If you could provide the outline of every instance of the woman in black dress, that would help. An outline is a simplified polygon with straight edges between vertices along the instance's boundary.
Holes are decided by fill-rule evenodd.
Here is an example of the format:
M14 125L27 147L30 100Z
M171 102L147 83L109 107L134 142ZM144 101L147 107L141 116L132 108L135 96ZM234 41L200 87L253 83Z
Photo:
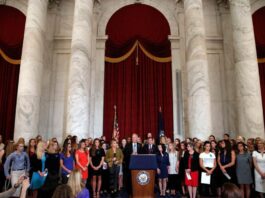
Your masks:
M165 196L166 191L167 187L168 172L169 164L170 166L169 160L169 156L162 144L160 144L158 145L157 162L158 166L157 171L159 186L160 192L160 196Z
M232 148L231 144L229 140L224 140L222 141L221 142L221 146L220 151L218 155L218 163L222 174L220 176L220 180L222 185L227 182L230 183L230 182L236 184L236 177L235 164L236 156L235 152ZM220 195L220 192L219 193Z
M99 192L100 194L102 179L101 181L102 172L102 168L104 160L105 154L104 150L100 147L100 140L97 138L96 138L93 143L92 147L90 150L90 165L92 169L91 170L92 181L93 197L99 197Z

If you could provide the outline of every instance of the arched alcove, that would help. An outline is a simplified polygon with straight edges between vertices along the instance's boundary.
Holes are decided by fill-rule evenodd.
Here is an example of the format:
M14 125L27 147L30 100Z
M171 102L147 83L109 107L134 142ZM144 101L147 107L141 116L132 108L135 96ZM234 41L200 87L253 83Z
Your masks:
M265 116L265 19L265 6L260 8L254 12L252 18L253 18L253 22L255 38L257 53L259 70L260 82L261 91L263 108L263 116Z
M14 127L15 117L16 101L18 84L19 75L20 63L24 33L25 23L26 18L24 14L17 9L9 6L0 5L0 63L0 130L2 135L5 140L13 138Z
M107 25L111 17L120 9L126 6L135 4L135 0L129 0L127 1L121 0L110 1L102 1L99 8L94 7L94 17L97 21L94 27L95 45L95 50L92 62L91 72L93 75L91 79L90 112L90 130L93 134L94 137L100 137L103 133L103 118L104 104L103 100L104 96L104 82L105 64L104 60L105 56L105 47L107 38L106 31ZM172 79L173 101L173 107L174 137L183 137L184 133L183 124L183 105L181 93L182 92L181 77L181 64L184 64L185 60L183 54L180 49L180 40L181 36L179 28L179 23L183 23L183 18L178 18L178 9L182 9L180 5L176 4L176 2L166 2L162 4L160 0L148 0L140 2L143 5L149 6L161 13L169 25L170 35L168 36L171 48L172 64Z
M158 110L161 105L164 119L165 132L167 136L173 137L173 111L172 88L171 51L170 41L167 39L170 34L170 28L167 20L158 10L150 6L141 4L134 4L123 7L113 14L108 23L106 29L106 35L108 35L108 39L106 43L106 56L115 58L119 57L123 60L117 62L105 59L104 98L104 114L103 131L107 138L111 140L111 136L113 129L113 118L114 112L113 108L116 104L119 119L120 133L121 138L129 137L131 133L137 132L143 139L149 131L154 137L158 137ZM170 56L170 60L165 58Z

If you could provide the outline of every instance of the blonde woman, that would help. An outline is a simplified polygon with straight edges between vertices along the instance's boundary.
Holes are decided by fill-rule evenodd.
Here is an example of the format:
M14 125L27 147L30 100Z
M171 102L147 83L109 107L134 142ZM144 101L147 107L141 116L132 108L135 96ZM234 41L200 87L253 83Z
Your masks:
M70 187L72 191L75 198L86 198L90 197L88 189L85 188L85 184L82 181L82 177L80 172L79 169L74 169L70 174L68 182L68 184Z
M111 148L107 151L105 159L108 164L109 170L109 177L110 187L111 193L115 193L117 192L118 182L119 173L123 159L123 154L121 149L119 148L117 142L114 138L111 142Z
M168 189L170 190L170 194L172 195L176 195L176 190L179 189L180 185L180 180L178 176L179 168L179 155L177 150L176 152L175 146L173 143L169 143L169 147L168 145L169 151L168 153L169 157L169 162L168 177Z
M255 190L260 193L260 197L264 197L263 194L264 192L265 194L265 181L264 183L265 175L265 165L264 167L265 161L265 149L264 140L259 140L257 143L257 151L254 151L252 155L253 159L254 166L255 170Z
M35 191L33 191L33 197L37 197L38 192L37 190L41 188L43 185L45 181L47 174L47 169L45 169L45 164L46 160L45 151L47 147L47 143L43 141L39 141L37 145L37 146L36 152L37 158L34 164L32 164L32 170L33 172L31 181L31 185L30 188Z

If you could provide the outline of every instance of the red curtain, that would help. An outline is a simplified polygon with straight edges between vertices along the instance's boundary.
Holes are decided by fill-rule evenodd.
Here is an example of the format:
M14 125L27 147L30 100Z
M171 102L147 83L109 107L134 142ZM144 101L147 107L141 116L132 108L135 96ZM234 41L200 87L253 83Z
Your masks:
M13 138L15 116L16 102L19 73L20 65L14 65L7 61L0 55L0 132L3 136L4 140L11 139ZM17 60L21 59L21 55L23 39L25 23L25 17L23 13L16 9L8 6L0 6L0 48L9 58Z
M262 100L263 108L263 114L265 119L265 61L264 63L265 57L265 7L262 7L253 14L253 22L255 37L257 52L257 53L259 64L258 63L259 68L259 72L261 89ZM261 60L262 58L263 60L263 61Z
M163 111L165 131L167 136L173 137L173 112L172 89L172 75L171 62L165 63L161 63L154 61L149 58L139 49L134 51L130 57L124 61L119 63L113 63L105 62L104 109L104 135L110 140L113 131L114 105L117 105L117 111L120 135L120 138L126 138L134 132L138 134L143 138L149 131L157 138L158 118L158 110L160 105ZM150 6L135 4L123 8L115 13L109 21L106 31L109 37L106 43L106 57L120 57L128 52L132 47L136 40L139 40L146 50L158 57L166 57L171 56L170 43L167 38L170 33L169 26L166 20L162 14ZM138 66L136 63L136 57L138 57Z
M261 93L262 99L263 109L263 114L265 119L265 63L259 63L259 71L260 77Z

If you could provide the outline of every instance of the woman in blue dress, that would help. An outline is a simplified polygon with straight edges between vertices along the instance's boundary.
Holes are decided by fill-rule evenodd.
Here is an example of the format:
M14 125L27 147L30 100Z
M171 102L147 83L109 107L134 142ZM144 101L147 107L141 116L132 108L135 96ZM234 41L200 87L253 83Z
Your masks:
M160 196L165 196L165 193L167 188L168 170L170 164L169 161L169 156L167 152L165 151L165 147L161 146L163 145L161 144L158 145L157 162L158 166L157 170L159 185L160 192Z

